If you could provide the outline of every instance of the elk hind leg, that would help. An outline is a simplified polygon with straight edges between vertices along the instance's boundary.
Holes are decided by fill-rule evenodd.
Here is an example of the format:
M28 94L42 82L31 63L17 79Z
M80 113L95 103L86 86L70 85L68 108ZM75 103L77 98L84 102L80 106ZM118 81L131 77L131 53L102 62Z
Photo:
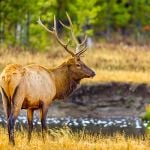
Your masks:
M46 122L46 118L48 110L48 107L44 104L43 104L40 110L40 117L41 121L42 133L43 140L45 141L45 134L47 129Z
M18 116L21 109L24 98L23 94L21 94L22 92L20 88L16 88L14 94L12 98L11 109L11 113L8 119L8 128L9 138L9 142L14 145L15 145L14 134L14 130L15 122Z
M30 108L28 110L27 108L27 112L28 126L28 142L30 142L31 138L31 136L33 128L33 116L34 110Z

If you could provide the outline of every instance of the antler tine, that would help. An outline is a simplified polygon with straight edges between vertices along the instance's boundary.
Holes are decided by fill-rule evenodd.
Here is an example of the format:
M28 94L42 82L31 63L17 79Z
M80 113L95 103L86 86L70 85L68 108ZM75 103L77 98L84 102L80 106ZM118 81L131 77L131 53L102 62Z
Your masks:
M55 14L54 17L54 24L53 31L48 29L45 25L44 26L40 19L39 17L39 20L37 22L45 29L49 32L53 34L56 38L59 44L63 47L64 47L64 49L74 57L75 55L73 52L68 49L68 45L70 43L70 39L67 43L67 44L63 43L59 38L57 32L57 28Z
M87 39L87 35L85 35L84 40L83 40L81 44L80 42L80 47L84 45L85 44L86 44Z
M86 44L79 52L75 54L75 55L79 57L80 55L84 53L87 49L87 48Z
M78 57L82 54L87 50L86 39L87 41L87 35L85 35L85 37L81 44L79 44L79 46L83 48L77 53L76 52L76 56L78 56ZM84 47L82 47L82 46L83 46Z
M64 27L69 30L71 30L69 26L65 25L61 20L59 20L60 24Z
M77 39L76 38L74 33L73 26L71 19L67 12L66 13L70 26L69 29L70 27L72 37L78 47L78 43L79 44Z
M48 29L42 22L40 18L39 18L37 22L46 30L51 33L54 34L54 31Z

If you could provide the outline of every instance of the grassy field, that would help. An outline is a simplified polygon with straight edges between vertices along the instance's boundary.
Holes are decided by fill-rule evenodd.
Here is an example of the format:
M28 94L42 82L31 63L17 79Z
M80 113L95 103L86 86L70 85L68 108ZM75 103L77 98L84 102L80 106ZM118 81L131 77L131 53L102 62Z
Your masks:
M134 46L129 46L122 44L118 45L110 44L109 45L102 43L104 44L97 44L94 48L87 51L85 55L82 59L92 68L96 71L96 76L92 79L87 79L82 82L87 84L112 81L119 82L147 83L150 83L150 47ZM100 135L90 135L83 132L79 133L72 133L69 129L55 130L51 130L51 134L46 136L46 141L43 143L42 138L37 132L34 132L32 137L31 144L27 142L27 131L15 132L16 146L14 147L8 144L8 139L7 130L0 127L0 150L13 150L11 149L20 150L76 150L149 150L150 144L150 137L146 137L144 140L141 138L135 138L131 137L125 138L124 135L117 134L112 137L107 137ZM60 47L57 48L53 47L47 52L43 53L32 53L28 51L23 51L19 49L9 48L4 47L0 49L0 72L7 64L14 63L19 63L25 65L34 63L42 65L46 67L51 68L55 67L59 65L68 58L68 54Z
M150 71L150 47L146 46L129 46L122 44L117 45L113 44L109 44L102 43L104 44L97 44L94 49L89 49L84 55L83 60L92 68L96 71L96 75L97 76L92 79L88 79L83 81L83 83L88 83L107 82L111 81L122 82L146 83L150 83L150 77L149 79ZM59 48L53 47L51 47L48 52L44 53L33 53L26 51L20 51L20 49L10 49L2 47L0 51L0 70L2 70L7 64L12 63L19 63L23 65L31 64L34 63L42 65L46 67L52 68L57 66L59 65L68 58L68 55L63 48L57 47Z
M0 150L10 150L14 149L15 150L149 150L150 145L150 141L148 136L144 140L141 138L135 138L131 137L125 138L123 135L117 134L112 137L106 137L99 135L93 135L85 134L84 132L76 133L72 133L69 129L51 130L51 134L47 134L45 142L43 142L41 135L39 135L35 132L34 132L30 143L28 143L27 138L27 132L24 131L20 132L16 132L16 146L14 147L8 144L8 139L6 131L4 128L0 128Z

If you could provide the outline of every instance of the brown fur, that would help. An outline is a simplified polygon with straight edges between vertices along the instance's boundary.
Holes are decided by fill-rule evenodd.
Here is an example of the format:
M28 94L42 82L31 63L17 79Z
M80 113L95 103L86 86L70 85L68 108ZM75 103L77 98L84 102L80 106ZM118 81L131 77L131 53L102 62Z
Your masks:
M58 67L53 69L48 69L38 65L31 65L23 67L23 66L17 64L13 64L6 66L6 67L1 74L0 79L0 83L2 90L1 90L3 102L4 109L8 119L8 124L9 137L10 141L14 143L14 138L11 137L12 133L11 132L12 128L11 125L13 126L12 122L16 122L15 121L21 109L28 109L29 135L29 141L31 137L32 125L33 111L36 109L40 109L41 115L42 129L45 128L45 121L48 108L54 99L61 99L67 97L77 86L80 82L81 79L91 77L95 75L95 73L82 62L79 57L73 57L68 60Z

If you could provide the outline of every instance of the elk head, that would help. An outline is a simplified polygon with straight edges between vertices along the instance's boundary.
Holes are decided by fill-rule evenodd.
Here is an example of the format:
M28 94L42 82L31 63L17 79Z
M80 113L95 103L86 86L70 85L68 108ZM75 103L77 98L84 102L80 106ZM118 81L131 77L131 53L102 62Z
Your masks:
M54 15L54 28L53 26L52 30L48 29L41 21L39 17L38 23L42 26L42 27L53 35L54 35L58 42L72 57L67 61L67 65L69 69L71 75L73 79L77 81L82 79L84 78L88 78L93 77L95 76L95 72L88 67L82 60L81 62L80 56L87 50L86 39L87 41L87 36L85 36L85 38L80 44L78 41L75 36L73 28L73 25L71 20L68 14L66 13L69 23L70 26L68 26L64 24L60 21L61 25L67 29L71 32L71 36L76 45L75 52L75 54L73 51L69 50L68 46L71 40L67 40L69 41L65 44L63 41L62 42L58 36L56 24L56 19Z

